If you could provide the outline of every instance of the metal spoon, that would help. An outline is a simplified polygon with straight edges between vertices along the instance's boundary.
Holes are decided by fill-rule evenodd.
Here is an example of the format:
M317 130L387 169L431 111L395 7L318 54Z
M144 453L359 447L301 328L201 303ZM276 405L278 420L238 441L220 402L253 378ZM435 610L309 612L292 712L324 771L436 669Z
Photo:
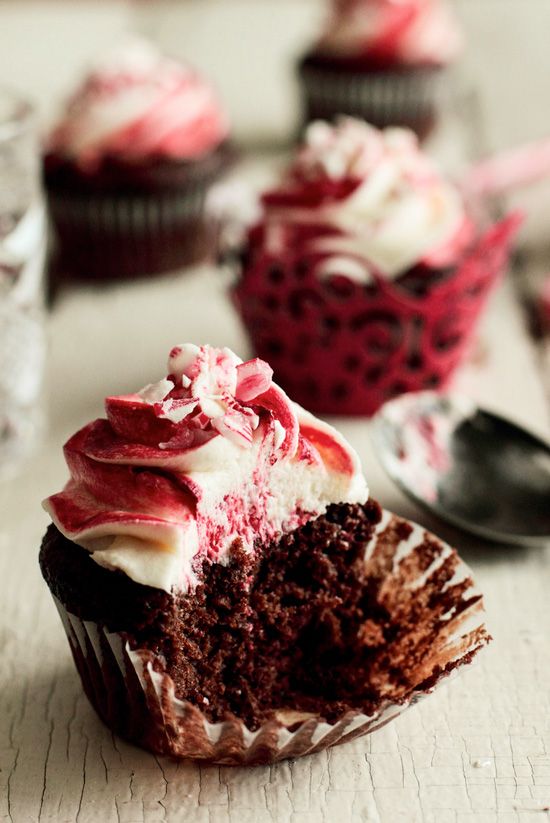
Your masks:
M523 545L542 544L550 539L550 446L517 425L478 407L471 400L455 395L441 395L434 392L422 392L404 395L386 404L372 420L371 436L380 461L390 476L403 491L423 507L464 530L493 541Z

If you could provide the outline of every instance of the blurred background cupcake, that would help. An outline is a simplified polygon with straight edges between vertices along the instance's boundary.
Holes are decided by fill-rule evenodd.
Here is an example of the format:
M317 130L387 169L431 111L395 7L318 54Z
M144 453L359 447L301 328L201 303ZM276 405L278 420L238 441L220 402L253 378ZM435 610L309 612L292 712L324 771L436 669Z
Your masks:
M130 278L161 273L204 260L212 254L215 229L204 210L207 192L227 165L230 157L228 120L212 86L189 66L162 55L145 40L130 38L98 63L69 101L63 115L48 137L44 165L45 181L55 233L55 247L52 276L55 283L74 278L93 281Z
M320 38L299 64L305 120L330 119L335 115L344 114L360 117L377 126L400 125L410 127L422 138L430 132L436 121L438 109L445 91L445 68L458 57L462 44L462 37L456 20L445 0L331 0L331 8L325 29Z
M419 147L413 131L397 128L380 131L361 121L344 117L334 126L319 121L308 128L306 141L278 187L262 195L263 215L249 231L241 255L234 299L258 356L271 361L277 380L298 402L317 412L355 415L372 414L389 398L404 392L443 386L465 355L471 335L490 290L507 262L509 247L520 221L514 215L495 225L486 226L455 184L446 179Z

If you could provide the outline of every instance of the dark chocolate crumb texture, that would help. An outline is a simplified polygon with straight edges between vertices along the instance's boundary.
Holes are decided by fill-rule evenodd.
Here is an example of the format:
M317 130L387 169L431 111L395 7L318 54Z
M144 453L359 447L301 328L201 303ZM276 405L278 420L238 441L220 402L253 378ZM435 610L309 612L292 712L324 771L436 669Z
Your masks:
M132 649L144 649L155 655L156 665L169 675L175 684L177 697L197 705L211 721L223 720L228 714L241 718L250 729L256 729L280 708L314 713L330 722L350 710L358 709L370 716L384 699L400 700L422 684L417 682L419 666L430 660L434 622L453 607L457 589L443 587L453 576L459 558L452 556L419 595L404 588L386 590L383 558L376 558L377 570L365 563L365 549L380 518L380 507L372 500L366 505L332 505L326 514L248 556L234 543L229 564L223 566L203 559L200 583L192 594L175 596L135 583L121 573L112 573L95 564L86 550L72 545L52 526L45 537L40 556L42 572L53 594L78 618L98 622L110 631L121 633ZM440 549L426 536L407 572L414 581L420 568L428 568ZM481 595L462 601L460 609L471 608ZM413 528L405 523L399 527L405 540ZM437 670L437 664L426 671L429 679ZM462 581L461 586L466 590L472 581Z

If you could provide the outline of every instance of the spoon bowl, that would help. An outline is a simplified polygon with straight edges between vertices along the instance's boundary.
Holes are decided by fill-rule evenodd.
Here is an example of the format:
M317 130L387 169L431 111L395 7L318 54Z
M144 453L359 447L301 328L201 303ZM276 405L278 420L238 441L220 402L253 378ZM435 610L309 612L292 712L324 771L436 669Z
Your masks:
M471 401L458 395L442 395L435 392L422 392L404 395L386 404L372 420L371 434L374 446L383 467L400 488L421 506L464 530L495 542L522 545L542 545L550 540L550 446L518 425L478 407Z

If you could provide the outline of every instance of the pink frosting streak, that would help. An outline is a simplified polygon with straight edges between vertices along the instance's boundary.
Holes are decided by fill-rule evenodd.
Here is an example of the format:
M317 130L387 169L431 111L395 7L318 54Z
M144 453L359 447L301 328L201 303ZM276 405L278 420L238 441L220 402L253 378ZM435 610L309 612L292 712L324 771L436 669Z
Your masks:
M196 555L221 562L236 537L251 551L256 539L265 540L322 512L329 503L350 497L366 499L366 489L355 454L334 430L296 407L272 380L272 371L266 363L257 359L243 363L229 350L188 344L175 347L169 355L168 377L131 395L110 397L106 400L106 419L97 419L78 432L66 443L64 451L71 478L63 491L44 502L56 525L68 537L91 551L95 560L109 568L119 568L136 581L171 591L172 587L187 588L195 581Z
M51 151L74 158L84 167L96 165L103 156L111 156L134 162L153 157L161 157L185 160L198 158L213 150L227 137L229 129L227 118L212 87L190 67L158 53L147 43L132 40L122 49L97 66L70 100L63 118L51 134L48 147Z
M323 51L344 56L364 56L381 64L444 64L454 59L461 49L462 39L458 24L445 0L333 0L333 8L326 31L319 44Z

